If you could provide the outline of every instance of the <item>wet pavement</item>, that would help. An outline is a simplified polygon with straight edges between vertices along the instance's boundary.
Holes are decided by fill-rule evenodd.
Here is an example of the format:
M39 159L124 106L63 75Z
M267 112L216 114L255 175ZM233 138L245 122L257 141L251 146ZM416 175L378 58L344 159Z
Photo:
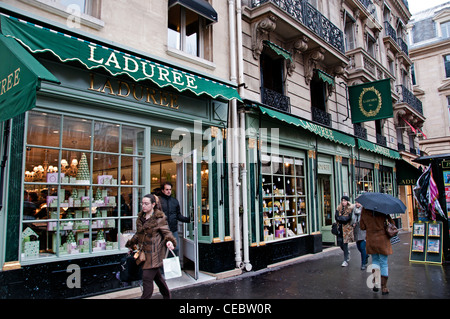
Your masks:
M258 271L245 273L239 276L205 283L185 288L172 289L172 298L177 299L450 299L450 263L440 265L409 262L410 242L411 233L400 233L401 242L393 246L393 255L388 257L389 273L388 287L391 293L384 296L380 292L375 293L366 285L371 273L360 269L360 254L354 244L349 246L351 259L348 267L340 267L343 260L342 250L334 248L319 254L309 256L298 261Z

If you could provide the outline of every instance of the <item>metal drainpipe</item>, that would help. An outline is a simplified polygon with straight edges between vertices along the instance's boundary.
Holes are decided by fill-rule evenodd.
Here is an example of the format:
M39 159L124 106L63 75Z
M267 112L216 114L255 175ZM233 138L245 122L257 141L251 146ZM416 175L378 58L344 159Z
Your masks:
M233 193L233 212L234 226L235 258L236 268L242 268L241 245L240 226L239 205L240 201L239 190L240 183L239 182L239 149L238 130L237 132L238 125L237 100L235 99L231 101L231 108L232 124L231 131L233 140L232 145L233 150L232 169L233 181L232 185ZM234 12L235 12L235 0L228 0L229 18L230 53L230 80L236 83L236 29Z
M242 193L243 219L243 244L244 268L249 272L252 268L249 258L249 240L248 217L248 201L247 190L248 186L247 181L246 138L245 130L246 130L245 112L240 112L240 153ZM242 29L242 14L241 1L237 0L236 5L236 17L237 39L237 49L238 71L238 77L239 93L242 98L244 95L244 88L242 84L244 83L243 64L243 52Z

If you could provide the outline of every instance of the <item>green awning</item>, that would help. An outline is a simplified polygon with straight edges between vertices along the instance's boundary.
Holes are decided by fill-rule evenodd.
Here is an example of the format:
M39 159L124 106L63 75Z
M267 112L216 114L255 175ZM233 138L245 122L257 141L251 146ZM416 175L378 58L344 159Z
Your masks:
M320 79L324 82L328 83L333 86L335 83L334 78L330 75L319 69L315 69L319 78Z
M40 85L42 80L59 83L58 79L52 74L15 40L4 36L0 34L0 55L1 59L0 72L0 122L10 119L35 107L36 101L36 91L40 89Z
M284 59L289 60L292 62L292 54L288 51L272 42L267 40L264 40L263 43L265 45L271 49L277 54L283 57Z
M192 74L140 57L132 55L65 34L29 23L20 21L14 18L1 16L2 33L9 37L13 37L25 46L32 53L50 52L62 62L78 61L89 70L103 68L114 76L125 74L137 81L150 80L159 87L172 87L180 92L189 91L199 96L205 94L213 98L223 98L227 100L241 99L236 89L230 86Z
M399 159L401 158L399 152L395 151L379 145L360 139L358 139L358 146L361 150L362 149L382 155L393 159Z
M355 140L353 137L339 132L316 124L310 122L290 115L266 108L262 106L258 106L262 113L267 115L271 117L290 124L300 127L331 141L345 145L350 147L354 147L356 145Z

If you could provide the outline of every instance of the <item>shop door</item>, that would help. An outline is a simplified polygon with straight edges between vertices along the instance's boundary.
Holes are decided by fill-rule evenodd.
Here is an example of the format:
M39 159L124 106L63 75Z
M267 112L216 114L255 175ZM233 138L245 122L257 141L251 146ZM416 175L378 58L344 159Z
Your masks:
M335 236L331 234L331 226L334 220L334 213L332 197L331 175L319 175L317 180L318 184L318 201L319 213L321 216L321 221L322 225L321 229L322 235L322 241L326 243L334 243L335 239Z
M197 150L194 150L188 157L187 155L177 167L179 182L176 184L180 187L177 191L178 194L182 194L182 201L180 202L182 213L183 215L191 218L191 223L181 223L183 230L179 231L181 244L180 255L185 272L196 280L198 279L199 268L198 257L198 212L200 208L198 200L197 175Z

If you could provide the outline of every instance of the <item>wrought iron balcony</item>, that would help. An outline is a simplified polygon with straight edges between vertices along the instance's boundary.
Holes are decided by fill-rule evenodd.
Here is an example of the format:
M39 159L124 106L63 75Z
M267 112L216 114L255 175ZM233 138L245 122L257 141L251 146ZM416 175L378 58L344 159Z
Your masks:
M332 126L331 114L328 113L322 110L315 107L311 107L312 111L312 119L313 121L331 128Z
M367 129L366 129L359 124L354 124L354 135L359 138L367 139Z
M401 143L398 143L398 151L406 151L406 148L405 144Z
M342 53L345 53L343 32L323 15L315 8L305 0L251 0L251 7L254 8L260 6L265 3L270 2L274 4L313 31L321 38L337 49Z
M262 99L262 103L266 105L270 106L276 109L286 112L290 112L290 99L289 97L275 91L265 88L261 88Z
M384 24L385 28L385 32L386 36L390 36L396 43L397 41L397 37L395 29L394 29L388 21L385 21Z
M415 110L422 115L423 115L423 110L422 103L418 98L414 96L414 94L410 91L403 85L401 85L401 96L399 101L407 104L413 108Z
M408 46L404 40L400 38L399 39L398 37L397 42L403 52L408 56L409 56L409 53Z
M384 146L387 146L387 141L386 137L379 134L376 134L376 138L377 144Z

